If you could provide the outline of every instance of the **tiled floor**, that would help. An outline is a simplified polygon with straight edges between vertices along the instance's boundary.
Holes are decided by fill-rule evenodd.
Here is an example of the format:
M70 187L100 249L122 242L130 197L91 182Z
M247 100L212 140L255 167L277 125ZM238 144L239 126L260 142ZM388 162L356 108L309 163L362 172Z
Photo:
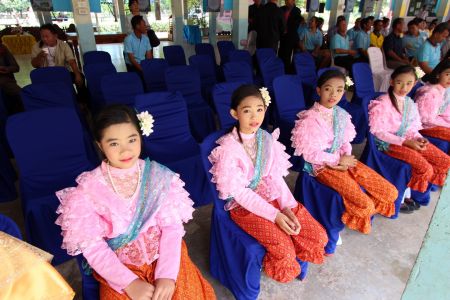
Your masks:
M381 217L375 217L372 233L367 236L345 229L342 233L343 245L339 246L335 255L326 259L326 263L319 266L311 265L306 281L302 282L296 280L287 284L280 284L262 275L260 299L270 300L310 299L315 300L334 299L338 300L351 299L378 300L382 299L391 300L400 299L404 288L416 258L439 196L439 192L433 192L430 207L423 207L412 215L401 215L399 219L393 220ZM209 245L211 204L197 210L194 214L194 219L186 225L186 239L191 257L205 276L213 285L219 299L233 299L231 293L218 282L211 278L209 271ZM81 288L79 271L73 259L67 263L57 267L77 293L77 299L81 299ZM15 202L0 204L0 212L12 217L23 229L23 221L19 198ZM118 71L124 71L124 65L121 59L121 45L100 45L99 50L109 50ZM22 71L16 76L21 86L29 83L28 75L31 68L29 61L29 56L17 56ZM293 172L286 179L292 190L297 174ZM354 154L360 155L363 145L355 145ZM161 45L155 56L162 56ZM189 54L194 49L188 49L185 53Z

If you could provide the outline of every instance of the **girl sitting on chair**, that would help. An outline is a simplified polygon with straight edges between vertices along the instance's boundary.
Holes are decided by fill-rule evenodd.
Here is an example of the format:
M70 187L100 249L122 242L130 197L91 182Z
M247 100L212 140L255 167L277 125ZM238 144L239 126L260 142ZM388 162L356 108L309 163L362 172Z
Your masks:
M277 129L272 135L259 127L263 122L266 110L270 102L270 97L267 90L258 88L252 85L243 85L234 91L231 101L231 114L237 121L236 125L217 141L218 147L213 150L209 157L213 166L210 171L213 175L212 180L216 185L220 198L227 201L223 209L230 211L231 219L246 232L257 240L267 251L263 261L263 268L268 276L279 282L289 282L301 274L300 266L296 259L319 264L323 263L324 257L324 248L328 240L325 230L318 222L314 220L305 207L296 201L283 178L288 174L288 170L292 165L288 162L289 157L284 151L285 147L277 141L279 134Z
M184 234L183 224L192 218L193 204L178 175L154 161L140 159L142 138L139 131L148 136L152 131L153 118L146 111L137 115L128 106L116 105L104 108L97 117L95 123L95 137L99 147L106 158L99 167L91 171L82 173L77 179L78 186L64 189L56 193L61 203L57 211L60 215L56 222L62 228L63 242L62 247L71 255L83 254L89 265L87 269L93 268L95 277L100 283L100 299L179 299L215 299L214 291L189 258L186 246L182 238Z
M337 105L344 94L346 78L340 71L330 70L323 73L318 80L317 92L321 99L308 110L298 113L298 119L292 132L292 144L295 149L294 155L303 155L305 162L304 170L323 184L335 190L342 196L345 208L341 221L351 229L367 234L371 232L371 217L378 213L388 217L392 216L396 212L394 203L398 195L396 188L373 170L360 162L351 154L352 148L350 142L354 139L356 132L351 120L351 116L344 110ZM364 188L365 192L360 187Z
M415 103L407 95L415 85L417 78L414 67L406 65L396 68L391 76L390 86L387 94L385 94L376 99L371 101L369 105L369 121L370 131L375 137L378 149L395 158L403 161L409 164L412 169L412 174L411 179L408 185L411 189L422 193L426 191L430 183L442 186L444 184L448 170L450 166L450 158L444 153L436 147L428 142L419 132L422 128L420 117ZM405 199L406 205L417 209L419 205L415 201Z
M430 75L429 83L417 90L415 97L421 120L424 128L419 132L422 134L450 142L450 60L447 59L438 64Z

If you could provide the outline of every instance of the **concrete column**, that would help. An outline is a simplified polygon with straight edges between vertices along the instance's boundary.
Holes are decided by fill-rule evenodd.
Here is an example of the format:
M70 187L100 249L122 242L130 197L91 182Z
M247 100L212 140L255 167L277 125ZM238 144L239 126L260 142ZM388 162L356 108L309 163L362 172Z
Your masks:
M377 1L377 5L376 7L374 17L375 15L375 20L379 19L381 14L383 3L383 2L384 1L381 0Z
M242 48L239 41L247 39L248 31L248 5L249 7L248 1L237 0L233 0L233 11L232 13L233 19L232 40L236 48L237 49Z
M125 32L126 28L126 19L124 5L124 0L116 0L118 10L118 14L120 23L120 28L123 33L127 33Z
M436 11L436 15L440 23L441 22L446 21L448 18L450 7L448 0L441 0L439 1L438 2L438 6Z
M330 28L336 25L337 18L338 16L343 14L343 10L345 2L345 0L336 0L332 1L332 6L331 6L329 22L328 28Z
M46 11L42 12L42 15L43 21L45 24L48 23L52 23L52 17L50 12Z
M78 38L78 42L80 49L81 55L86 52L91 51L97 50L95 40L90 10L89 1L85 0L84 1L76 0L72 0L73 11L73 15L75 23L77 30Z
M404 18L407 14L407 9L409 6L409 0L405 0L403 1L394 1L393 15L392 19L394 19L400 17Z
M208 35L209 42L211 45L215 45L217 42L216 29L218 12L209 12L209 37Z
M174 37L173 38L175 44L182 45L183 43L183 38L184 16L184 11L183 2L185 1L176 0L172 0L172 11L173 23L174 27L173 32Z

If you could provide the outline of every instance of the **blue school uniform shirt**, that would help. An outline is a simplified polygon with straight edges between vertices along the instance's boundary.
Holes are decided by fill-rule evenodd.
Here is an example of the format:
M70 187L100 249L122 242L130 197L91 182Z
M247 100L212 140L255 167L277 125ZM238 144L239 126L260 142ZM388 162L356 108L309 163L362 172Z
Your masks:
M304 44L305 48L309 51L313 51L317 46L321 47L323 42L323 35L321 31L317 29L315 33L314 33L310 30L303 31L299 36L300 40L304 42Z
M402 44L405 49L407 57L413 57L417 58L418 52L424 41L420 35L416 36L410 35L408 34L403 37Z
M145 60L146 56L145 56L147 51L151 51L152 47L151 47L149 39L147 35L141 35L140 39L136 36L134 32L133 32L127 36L124 41L125 63L131 65L131 63L128 57L127 53L133 53L135 60L140 64L141 61Z
M358 33L362 31L361 29L359 30L355 30L354 26L353 28L349 29L347 32L347 36L348 36L350 41L355 41L355 39L358 34Z
M438 45L434 46L427 40L421 47L419 50L417 58L419 62L428 62L428 66L433 69L439 64L441 56L441 44L436 44Z
M337 33L333 36L331 43L331 47L330 47L333 51L333 53L334 57L345 56L347 56L347 54L337 54L335 53L335 49L341 49L350 50L349 41L349 39L347 35L343 36L341 34Z
M370 46L370 34L362 30L358 32L355 38L355 47L354 47L356 50L362 48L360 49L367 50ZM358 51L358 54L354 57L360 57L360 53Z

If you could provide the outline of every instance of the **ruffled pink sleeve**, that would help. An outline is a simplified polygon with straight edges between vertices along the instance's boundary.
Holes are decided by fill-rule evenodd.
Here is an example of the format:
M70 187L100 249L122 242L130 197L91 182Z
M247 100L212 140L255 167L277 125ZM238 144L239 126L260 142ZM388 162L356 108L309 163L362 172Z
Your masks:
M408 128L408 137L420 138L422 136L419 131L423 129L422 124L416 103L414 103L411 99L407 101L411 101L410 106L411 104L410 119L411 117L409 124L410 124Z
M213 165L210 171L213 176L212 180L216 185L220 198L225 200L232 196L236 202L246 209L253 213L270 221L274 222L276 215L280 211L271 205L251 189L247 187L251 181L247 177L244 164L236 152L235 143L233 146L233 141L225 140L233 137L226 136L221 138L222 144L215 148L210 155L209 159Z
M181 248L182 238L185 232L183 225L191 219L194 210L193 203L184 187L184 183L177 174L173 179L171 184L170 191L159 211L157 215L157 223L161 231L161 236L159 244L159 256L155 271L155 279L164 278L176 280L178 275L180 265L181 253Z
M450 123L448 119L444 118L438 114L438 112L443 100L442 94L436 89L431 86L426 86L422 87L416 92L415 98L418 109L422 123L430 127L441 126L446 127L450 127Z
M338 165L340 158L340 154L338 150L333 153L329 153L325 151L328 147L324 133L314 115L310 110L306 111L303 111L298 114L298 120L296 120L291 139L294 150L295 148L294 155L301 156L301 154L308 163L319 165L327 165L334 166Z
M392 110L396 110L389 101L388 105L387 102L383 95L382 97L371 101L369 105L369 120L370 132L378 139L388 143L401 146L404 142L405 138L397 136L393 132L398 130L398 128L393 129L392 118Z
M346 114L347 118L346 123L344 134L343 142L340 151L341 156L344 155L351 155L352 151L352 147L351 143L354 139L356 136L356 130L354 125L351 120L351 115L347 113Z

